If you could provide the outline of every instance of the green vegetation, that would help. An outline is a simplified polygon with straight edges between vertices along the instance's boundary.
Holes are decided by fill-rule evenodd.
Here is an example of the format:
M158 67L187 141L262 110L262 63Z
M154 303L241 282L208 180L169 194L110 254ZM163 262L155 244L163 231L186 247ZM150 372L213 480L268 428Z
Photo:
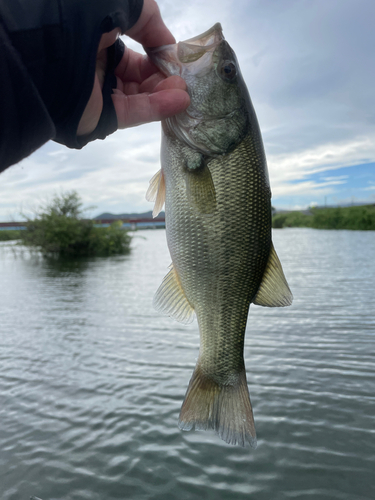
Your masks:
M291 212L274 215L272 221L272 225L274 228L293 227L311 227L311 223L312 217L311 215L306 215L300 212L296 211L297 212Z
M274 228L291 227L309 227L319 229L339 229L362 230L375 230L375 205L329 208L310 208L310 214L305 214L299 211L278 214L273 217L272 224Z
M16 230L0 230L0 241L8 241L13 240L20 239L20 232L22 231Z
M22 244L39 250L46 256L70 257L97 256L105 256L130 253L130 237L126 231L122 229L122 221L117 221L106 228L94 227L94 221L83 218L82 202L76 192L72 191L56 197L38 212L33 220L27 221L25 230L19 232Z

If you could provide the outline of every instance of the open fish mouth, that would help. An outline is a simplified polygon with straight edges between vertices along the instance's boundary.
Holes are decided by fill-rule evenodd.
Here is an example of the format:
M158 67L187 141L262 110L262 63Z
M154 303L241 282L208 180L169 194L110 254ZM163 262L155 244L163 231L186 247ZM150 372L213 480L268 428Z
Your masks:
M158 47L146 49L148 55L154 64L167 76L177 75L184 77L184 65L191 75L200 74L207 68L211 66L212 55L217 46L224 40L221 24L217 22L213 27L200 35L178 43L177 44L165 45Z
M218 21L214 26L203 33L197 36L191 38L179 43L187 43L195 45L205 46L209 46L215 43L218 43L225 38L224 37L221 24Z

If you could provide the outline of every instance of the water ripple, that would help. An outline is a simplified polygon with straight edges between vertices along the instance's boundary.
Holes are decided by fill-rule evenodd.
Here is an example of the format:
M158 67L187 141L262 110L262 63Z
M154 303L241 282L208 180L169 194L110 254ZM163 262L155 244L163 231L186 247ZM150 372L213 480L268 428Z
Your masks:
M245 344L245 359L258 436L257 451L228 446L211 432L183 433L177 427L178 413L198 355L199 342L196 323L184 326L153 311L152 298L170 264L163 231L139 232L131 256L83 261L69 266L58 266L30 258L26 251L22 259L3 244L0 250L1 301L0 320L0 499L17 500L35 495L45 500L111 500L128 498L134 500L253 499L373 500L374 492L373 472L375 465L375 349L375 297L373 293L375 242L375 232L275 230L274 242L296 299L291 309L271 309L251 307Z

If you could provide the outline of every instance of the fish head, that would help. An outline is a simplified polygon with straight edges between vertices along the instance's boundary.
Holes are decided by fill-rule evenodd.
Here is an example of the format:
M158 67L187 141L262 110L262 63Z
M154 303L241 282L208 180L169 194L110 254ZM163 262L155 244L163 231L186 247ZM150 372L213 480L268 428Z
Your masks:
M228 153L240 143L247 133L250 125L250 119L253 111L246 85L241 74L238 62L234 52L223 36L221 25L217 23L212 28L201 35L176 44L162 46L146 50L153 63L167 76L178 75L185 80L191 103L187 110L165 121L165 126L168 132L173 134L190 147L207 156L215 156Z

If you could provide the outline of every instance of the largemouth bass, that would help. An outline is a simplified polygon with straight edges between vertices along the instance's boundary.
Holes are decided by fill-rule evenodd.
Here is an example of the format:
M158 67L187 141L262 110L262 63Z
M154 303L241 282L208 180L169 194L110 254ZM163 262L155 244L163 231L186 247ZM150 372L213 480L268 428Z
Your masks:
M154 303L157 309L182 322L191 322L195 311L200 333L199 357L180 412L179 427L183 430L204 430L213 428L226 443L256 446L256 434L243 357L244 337L250 303L269 307L291 305L292 296L271 240L271 194L262 139L256 116L234 52L224 38L220 23L199 36L177 44L150 49L147 54L166 76L179 75L186 81L191 103L186 111L162 122L161 170L152 178L146 197L150 201L155 201L154 216L158 214L165 203L167 241L172 260L171 268L156 293Z

